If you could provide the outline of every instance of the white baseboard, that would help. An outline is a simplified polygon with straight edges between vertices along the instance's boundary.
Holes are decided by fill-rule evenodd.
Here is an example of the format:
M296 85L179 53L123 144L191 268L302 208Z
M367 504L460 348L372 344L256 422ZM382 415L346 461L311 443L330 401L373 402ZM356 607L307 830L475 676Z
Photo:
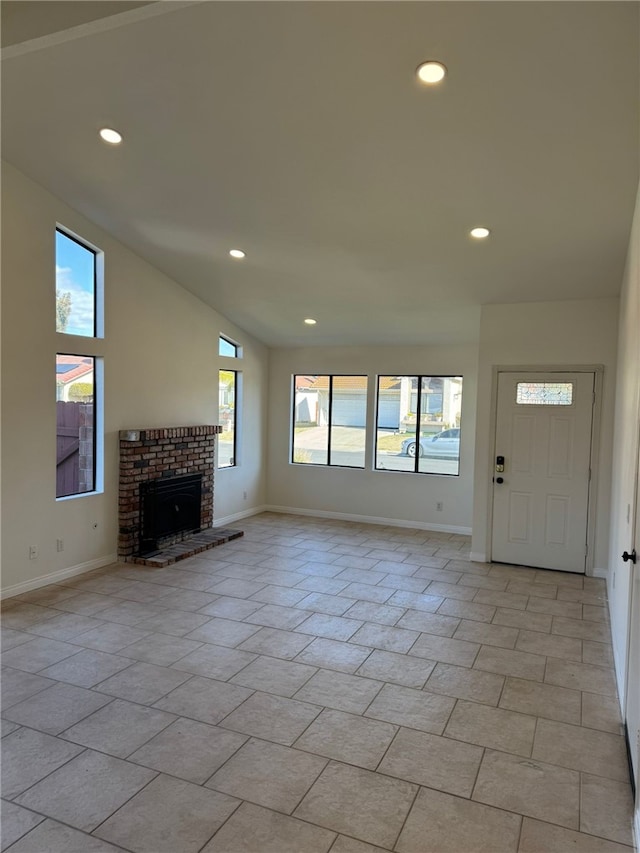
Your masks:
M465 535L471 535L471 527L436 524L431 523L382 517L375 517L329 511L272 505L268 505L258 511L265 511L288 514L351 521L360 523L428 530L438 532L453 533Z
M620 650L616 642L616 637L612 632L612 645L614 664L614 670L617 687L618 701L623 719L624 719L624 711L626 703L626 678L625 665L626 649Z
M258 506L219 518L214 518L212 525L213 528L222 527L239 520L270 510L270 507L266 506Z
M634 817L634 824L635 846L636 850L640 849L640 807L638 807L635 812Z
M592 577L604 579L608 579L608 571L604 568L594 567L592 571Z
M261 505L223 517L214 519L212 527L223 527L245 518L265 512L270 512L350 521L371 524L428 530L456 534L471 535L471 528L451 525L440 525L422 522L380 517L374 517L327 511L270 505ZM8 598L85 573L93 569L100 568L118 561L117 553L109 555L46 574L0 590L0 599ZM475 555L472 560L483 562Z
M0 592L0 599L12 597L59 581L85 573L93 569L100 568L108 565L117 562L117 554L116 553L92 560L67 568L55 571L39 577L8 587Z
M473 551L469 554L469 558L472 563L488 563L487 556L484 551Z

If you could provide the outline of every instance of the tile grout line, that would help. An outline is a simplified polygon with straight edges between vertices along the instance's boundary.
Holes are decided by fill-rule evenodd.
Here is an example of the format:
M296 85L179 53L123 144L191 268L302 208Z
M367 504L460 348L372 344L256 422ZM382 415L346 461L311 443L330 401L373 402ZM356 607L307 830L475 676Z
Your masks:
M76 744L71 744L80 747L80 752L68 759L58 766L54 768L42 777L19 793L8 797L3 794L3 799L30 810L35 812L35 810L16 802L17 798L22 796L30 791L41 782L50 777L50 776L87 752L89 748ZM39 734L43 734L38 730L34 730L27 726L20 727L31 731L35 731ZM65 741L68 744L73 742Z
M416 785L416 791L413 797L410 805L406 813L399 830L391 846L391 848L395 850L410 815L416 803L418 797L423 786L415 783L411 783Z

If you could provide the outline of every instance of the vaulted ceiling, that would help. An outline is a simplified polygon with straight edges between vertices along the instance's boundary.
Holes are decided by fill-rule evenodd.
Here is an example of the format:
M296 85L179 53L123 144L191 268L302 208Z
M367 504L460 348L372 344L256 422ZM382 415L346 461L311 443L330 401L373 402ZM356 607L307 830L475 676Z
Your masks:
M480 305L486 304L615 296L621 283L638 180L638 2L200 2L21 2L3 2L2 156L258 339L272 346L465 342L477 338ZM425 59L440 59L449 71L442 85L427 88L416 81L415 68ZM96 133L103 126L115 127L125 139L118 147L104 145ZM492 229L487 241L474 241L467 232L478 224ZM246 251L243 261L229 258L231 247ZM302 325L307 316L318 320L315 328Z

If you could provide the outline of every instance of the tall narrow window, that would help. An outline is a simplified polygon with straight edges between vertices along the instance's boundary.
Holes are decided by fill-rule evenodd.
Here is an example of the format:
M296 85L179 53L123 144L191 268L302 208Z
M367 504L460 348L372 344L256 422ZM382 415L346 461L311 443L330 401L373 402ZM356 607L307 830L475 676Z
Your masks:
M419 376L378 376L378 385L376 435L376 468L380 470L451 475L459 475L460 437L460 428L462 397L462 376Z
M96 359L90 356L62 354L56 354L56 498L65 497L94 491L96 487L97 420L96 415Z
M218 468L235 467L238 463L238 448L240 432L239 414L241 403L241 374L238 370L219 369L219 422L223 429L218 441ZM219 335L218 355L227 358L237 360L233 363L237 365L242 357L242 347L227 336Z
M218 468L236 466L236 404L237 372L230 370L219 370L219 422L223 429L218 442Z
M292 463L364 468L366 430L367 376L296 375L293 384L293 416Z
M96 337L98 333L98 313L97 309L98 283L98 252L60 229L56 229L56 332L85 337Z

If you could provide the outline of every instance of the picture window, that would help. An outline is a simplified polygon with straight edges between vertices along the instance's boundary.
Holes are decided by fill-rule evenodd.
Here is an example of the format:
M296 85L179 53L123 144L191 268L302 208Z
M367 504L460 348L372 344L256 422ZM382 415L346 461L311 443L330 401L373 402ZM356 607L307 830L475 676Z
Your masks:
M294 375L293 380L292 447L291 462L295 464L365 468L367 397L367 377L346 375Z
M448 476L459 476L462 397L463 378L459 376L379 376L377 392L375 469L402 472L436 474Z

